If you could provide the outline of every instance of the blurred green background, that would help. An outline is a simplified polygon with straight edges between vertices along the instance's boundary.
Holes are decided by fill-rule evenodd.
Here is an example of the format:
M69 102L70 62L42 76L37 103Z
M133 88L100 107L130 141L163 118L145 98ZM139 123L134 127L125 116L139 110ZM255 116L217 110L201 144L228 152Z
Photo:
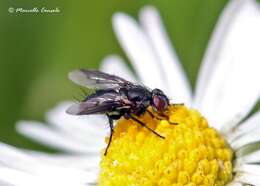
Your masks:
M24 119L43 120L46 111L60 101L71 99L79 92L79 88L72 84L67 78L67 73L71 70L81 67L98 68L100 62L107 54L116 53L126 58L118 43L112 30L111 21L111 16L118 11L122 11L136 17L141 7L145 5L154 5L159 9L171 40L173 43L193 86L202 57L212 31L220 13L227 2L226 0L140 0L127 0L121 1L117 0L77 1L69 1L47 0L38 1L32 0L24 1L8 0L0 1L0 20L1 24L0 31L0 84L1 88L0 95L0 140L21 147L40 149L39 145L15 133L14 126L17 120ZM27 13L21 14L8 12L9 7L30 9L34 7L45 7L51 9L58 7L61 12L56 14L43 14Z

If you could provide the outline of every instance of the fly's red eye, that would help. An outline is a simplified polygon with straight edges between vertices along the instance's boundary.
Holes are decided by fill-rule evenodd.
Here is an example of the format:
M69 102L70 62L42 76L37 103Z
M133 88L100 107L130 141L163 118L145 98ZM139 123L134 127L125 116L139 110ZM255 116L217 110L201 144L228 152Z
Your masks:
M167 101L164 97L160 96L154 96L153 99L153 104L155 108L157 111L161 111L165 110L167 106L168 106Z

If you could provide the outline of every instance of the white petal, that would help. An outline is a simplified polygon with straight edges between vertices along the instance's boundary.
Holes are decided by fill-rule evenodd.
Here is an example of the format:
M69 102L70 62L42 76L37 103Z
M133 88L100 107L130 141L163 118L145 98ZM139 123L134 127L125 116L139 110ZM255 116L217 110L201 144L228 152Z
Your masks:
M20 176L21 181L28 181L26 177L32 175L32 180L36 179L36 180L51 180L51 183L55 183L55 181L59 181L56 183L63 183L63 181L65 185L73 184L78 185L88 183L95 183L98 176L90 172L78 170L79 169L68 168L51 165L45 162L38 161L32 157L27 154L22 152L15 148L5 144L0 143L0 171L2 171L6 174L1 174L0 180L8 181L10 175L15 175Z
M116 75L125 79L132 82L137 82L137 80L134 75L130 70L129 68L123 60L118 56L114 55L110 55L103 59L102 64L101 62L100 70L104 72Z
M243 164L241 165L235 166L234 169L235 172L242 172L251 174L256 175L258 175L260 178L260 165L250 164Z
M140 21L142 26L144 30L147 34L150 40L152 46L165 75L167 84L170 90L170 95L173 102L178 103L183 103L190 104L191 100L191 89L182 67L176 54L173 48L170 43L170 41L164 28L159 14L155 8L151 6L146 6L148 7L143 8L140 14Z
M260 163L260 150L256 150L258 151L255 151L244 156L239 157L236 159L238 163Z
M51 176L40 176L21 171L8 168L0 167L0 183L2 181L10 185L15 186L47 186L45 185L51 186L55 186L59 185L66 186L72 186L70 185L77 186L89 186L93 185L92 183L88 184L88 183L81 182L75 179L76 180L67 180L68 177L64 177L55 175ZM73 177L73 175L70 176Z
M243 186L243 184L238 182L236 182L232 180L232 182L227 184L227 186Z
M203 93L197 95L197 106L202 113L208 118L210 123L212 124L218 129L222 128L223 126L227 128L231 127L245 117L249 112L259 97L260 93L260 87L258 81L260 78L259 68L260 70L260 54L259 50L260 46L260 39L259 35L260 31L260 10L256 1L252 0L241 0L237 1L231 1L231 3L225 10L224 16L220 21L223 19L223 23L220 23L220 31L224 24L226 27L225 32L219 31L220 33L213 37L213 41L218 39L219 43L211 43L218 46L210 47L210 51L214 49L205 60L205 66L202 71L208 71L204 77L207 81L200 84L204 84ZM215 64L210 67L208 63ZM230 21L226 21L229 17Z
M53 125L68 135L71 135L72 137L77 139L81 141L81 142L85 142L89 144L93 144L104 145L104 139L109 133L108 123L107 118L101 115L81 116L73 116L65 113L66 109L74 103L70 102L62 102L53 109L49 111L46 115L46 120L48 123Z
M259 185L260 181L260 165L244 164L233 167L235 172L236 172L236 177L235 175L234 181L243 183L248 184Z
M113 27L117 37L120 43L133 65L135 71L140 79L142 83L151 88L159 88L163 90L167 94L170 92L162 69L159 63L158 58L153 51L152 46L147 36L133 18L130 17L122 13L118 13L113 16Z
M230 145L231 145L233 149L237 150L242 147L249 144L258 142L260 141L260 137L259 133L249 133L249 134L242 136L238 138L233 141L232 141Z
M260 111L259 111L253 115L245 121L243 122L238 126L233 128L227 132L227 140L230 142L234 141L235 139L240 137L241 136L246 135L250 135L254 133L259 133L260 131Z
M211 38L207 49L204 55L204 58L201 65L198 76L195 91L195 103L194 103L196 107L199 107L203 98L208 85L209 85L209 81L212 76L213 71L214 73L215 67L219 64L216 62L221 62L220 60L216 60L219 55L220 49L223 45L223 38L230 29L230 25L233 23L234 15L239 13L238 9L242 6L243 6L243 2L241 2L245 0L233 0L226 6L219 19L216 25L215 26L213 34Z
M15 185L11 185L10 183L5 182L2 180L0 180L0 185L3 186L13 186Z
M31 151L25 150L24 152L34 158L43 163L46 163L52 165L56 165L58 166L72 168L84 170L88 170L92 172L98 172L99 168L100 156L77 155L57 154L49 154L41 152Z
M250 184L255 186L259 186L260 181L260 177L259 175L255 175L246 173L238 173L240 174L236 175L234 181L243 183L243 185L246 184Z
M83 143L79 140L72 138L70 136L55 130L39 122L31 121L20 121L17 126L18 131L22 134L35 140L43 144L65 151L72 153L89 153L98 155L99 154L102 147L103 146L97 145L93 146L92 144L87 145Z
M58 183L55 183L55 180L53 183L51 182L48 183L48 180L43 180L36 176L32 175L28 173L17 170L12 170L14 169L0 167L0 180L11 185L16 186L35 186L35 185L39 186L43 186L47 184L47 185L52 186L54 186Z

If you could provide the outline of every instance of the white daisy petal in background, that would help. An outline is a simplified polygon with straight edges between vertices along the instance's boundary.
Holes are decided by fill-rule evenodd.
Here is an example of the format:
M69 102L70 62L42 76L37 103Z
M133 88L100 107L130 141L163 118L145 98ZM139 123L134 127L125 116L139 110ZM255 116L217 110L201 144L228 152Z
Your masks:
M260 26L259 22L260 18L260 7L254 0L239 0L237 1L232 1L229 7L225 8L223 16L220 19L216 32L213 36L206 53L198 79L197 94L195 98L197 107L208 119L212 123L214 123L216 128L221 129L222 126L232 126L242 120L250 111L258 99L260 94L260 86L257 85L257 81L260 79L260 75L259 71L260 67L259 58L260 60L260 54L258 50L260 47L260 37L257 36L260 31ZM230 15L230 12L233 12L232 17L225 15Z
M164 75L160 76L159 74L164 74L160 65L157 61L156 56L151 45L150 44L149 39L142 29L135 20L131 17L122 13L118 13L113 16L113 26L118 39L121 45L125 51L132 63L133 67L141 81L145 85L149 87L157 87L161 89L166 93L170 93L169 87L164 83L166 79ZM149 75L153 73L153 76Z
M12 185L45 185L79 185L77 186L90 184L96 182L95 171L87 171L76 168L63 166L58 166L47 162L42 159L38 159L27 153L15 148L4 144L0 144L1 153L0 164L0 180L1 180Z
M118 76L128 80L132 82L138 82L134 75L127 66L125 62L120 57L115 55L113 55L106 57L102 62L101 67L100 65L100 70L106 72L106 73L115 74Z
M60 104L55 108L47 113L46 118L50 126L37 122L31 121L22 121L18 122L17 128L19 132L33 139L42 143L70 153L85 153L98 155L101 148L105 147L104 138L109 132L109 128L105 125L107 122L106 118L102 116L72 116L65 113L66 109L73 103L71 102L65 102ZM90 127L85 128L86 125Z
M172 47L162 23L160 17L159 13L155 9L155 8L151 6L147 6L141 11L139 16L141 25L144 31L148 36L151 45L157 58L157 62L161 67L164 74L166 80L165 84L169 87L172 101L176 103L181 103L183 102L189 105L191 102L191 88L177 56L175 52L173 47Z
M141 12L140 17L142 25L140 25L132 18L127 15L120 13L114 15L113 20L113 26L119 41L129 58L142 83L151 88L160 88L176 102L184 102L188 104L190 103L191 95L189 84L177 59L176 55L172 51L165 32L161 26L162 24L160 21L158 13L152 7L147 7Z
M101 66L101 70L120 76L132 81L142 83L152 88L162 88L174 102L183 102L196 108L202 112L214 127L220 130L235 152L239 151L247 145L260 142L259 131L260 133L260 116L259 112L248 118L246 117L259 98L260 92L260 84L256 81L260 80L260 55L258 51L260 47L260 13L259 4L253 0L233 0L226 7L217 25L204 58L198 77L197 84L193 101L191 89L177 56L172 48L159 16L155 8L149 6L142 9L140 13L140 24L128 15L121 13L115 14L113 18L113 27L120 43L127 55L138 77L136 78L121 58L114 55L105 58ZM100 157L100 150L105 147L104 138L109 131L106 125L107 121L101 116L68 116L65 111L71 103L66 101L47 113L46 118L48 125L32 121L19 121L17 127L19 132L39 142L63 151L63 153L56 155L19 149L0 143L0 183L7 185L23 186L38 185L81 185L96 184L98 174ZM247 184L260 185L260 158L260 150L255 147L255 151L245 154L237 152L234 163L234 177L229 185L243 185Z

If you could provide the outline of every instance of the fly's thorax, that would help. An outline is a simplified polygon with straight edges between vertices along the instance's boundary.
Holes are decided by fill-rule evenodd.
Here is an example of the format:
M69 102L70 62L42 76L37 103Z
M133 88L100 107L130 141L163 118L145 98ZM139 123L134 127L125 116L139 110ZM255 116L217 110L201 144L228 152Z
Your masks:
M127 96L130 101L137 102L143 102L147 100L150 100L151 98L151 93L146 89L142 87L138 87L129 89L128 90Z

